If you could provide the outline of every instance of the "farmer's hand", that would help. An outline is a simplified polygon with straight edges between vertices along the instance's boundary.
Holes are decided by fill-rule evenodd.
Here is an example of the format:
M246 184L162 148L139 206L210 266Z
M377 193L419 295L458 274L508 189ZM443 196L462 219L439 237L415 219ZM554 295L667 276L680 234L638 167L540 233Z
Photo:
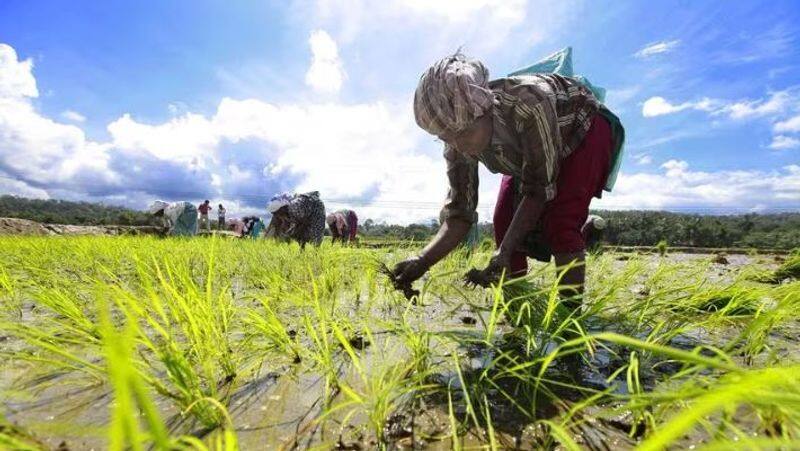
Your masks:
M420 257L413 257L399 263L393 268L392 272L394 276L394 281L398 286L409 285L421 277L429 269L429 265Z
M473 285L478 285L483 287L487 287L494 283L498 282L504 270L509 274L510 270L509 266L510 258L507 254L497 252L492 258L489 263L484 269L480 270L476 268L471 269L465 276L465 283Z

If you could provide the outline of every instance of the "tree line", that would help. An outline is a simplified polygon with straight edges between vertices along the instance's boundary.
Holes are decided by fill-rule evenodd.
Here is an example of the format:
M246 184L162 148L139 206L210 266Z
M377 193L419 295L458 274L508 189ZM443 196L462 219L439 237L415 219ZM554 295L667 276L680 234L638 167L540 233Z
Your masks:
M609 222L604 239L610 245L653 246L663 240L672 246L768 248L789 249L800 247L800 213L721 215L686 214L656 211L597 211ZM154 225L153 218L145 212L110 205L49 199L28 199L4 194L0 199L0 217L14 217L47 223L83 225ZM389 240L416 241L425 241L434 235L439 225L435 220L424 223L406 225L388 224L368 219L361 224L360 231L362 236ZM482 236L489 239L494 235L491 223L480 223L479 227Z
M133 226L154 225L153 218L145 212L120 207L88 202L79 202L51 199L31 199L3 194L0 198L0 217L8 217L32 220L43 223L81 225L128 225Z
M675 213L659 211L633 211L601 211L593 212L606 219L608 224L603 241L609 244L628 246L653 246L663 241L672 246L708 247L727 247L792 249L800 247L800 213L725 215L708 215ZM366 236L405 240L424 241L433 236L438 228L438 222L434 221L422 224L413 224L406 226L378 223L368 219L363 225L361 232ZM493 229L491 223L480 223L480 233L485 238L493 238Z

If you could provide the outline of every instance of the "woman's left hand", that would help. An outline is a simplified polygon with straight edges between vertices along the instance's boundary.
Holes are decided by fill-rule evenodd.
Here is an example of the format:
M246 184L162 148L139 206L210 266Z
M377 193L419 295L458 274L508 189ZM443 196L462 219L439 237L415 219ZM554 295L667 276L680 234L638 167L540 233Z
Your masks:
M499 281L505 269L507 277L510 272L509 263L510 259L506 254L500 253L495 253L489 263L484 269L480 270L476 268L471 269L465 276L465 280L466 284L479 285L483 287L487 287Z

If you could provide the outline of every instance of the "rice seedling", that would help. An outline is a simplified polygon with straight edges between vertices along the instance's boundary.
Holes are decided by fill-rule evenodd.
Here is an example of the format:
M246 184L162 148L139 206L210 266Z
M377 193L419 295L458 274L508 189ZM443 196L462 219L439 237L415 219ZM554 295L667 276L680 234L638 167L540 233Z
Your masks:
M197 240L144 237L0 237L0 390L3 394L0 448L49 449L63 442L74 448L143 449L383 448L436 446L463 449L620 447L624 448L793 449L800 445L798 312L800 297L792 256L778 268L753 257L730 259L722 271L707 257L678 254L619 256L611 251L589 255L587 289L577 310L557 287L563 270L536 264L528 276L480 290L464 286L462 278L467 269L487 263L492 249L459 250L435 267L420 283L404 288L411 301L380 273L419 248L412 244L382 250L328 245L301 250L298 246L251 240ZM751 279L754 273L771 274L763 283Z

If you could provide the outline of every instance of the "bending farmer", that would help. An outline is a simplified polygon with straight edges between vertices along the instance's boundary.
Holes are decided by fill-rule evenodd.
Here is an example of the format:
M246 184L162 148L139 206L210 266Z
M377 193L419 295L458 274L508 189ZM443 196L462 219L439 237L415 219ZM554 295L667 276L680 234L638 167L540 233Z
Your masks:
M358 219L356 214L353 210L345 209L330 214L326 217L326 221L331 232L333 243L340 239L343 244L355 241L358 228Z
M198 214L197 209L191 202L181 202L169 203L158 200L153 203L148 211L153 215L163 217L165 224L169 231L169 235L176 236L194 236L197 232L197 222Z
M273 236L281 240L290 240L297 241L303 248L307 242L318 246L322 241L325 225L325 209L324 204L320 199L317 191L301 194L283 194L275 196L271 199L267 207L272 214L272 219L267 229L267 236Z
M400 263L393 269L399 282L410 283L418 278L459 244L477 219L478 189L478 162L483 163L491 172L504 174L494 214L494 224L498 247L486 269L471 271L468 276L471 281L485 285L499 279L503 270L514 276L526 274L527 267L525 242L528 236L541 221L544 236L559 267L577 262L563 277L562 284L582 293L584 279L584 241L581 230L588 216L588 207L593 196L599 197L605 185L616 146L609 120L613 115L597 101L591 91L575 79L553 74L540 74L488 80L488 71L482 63L457 54L439 61L422 75L415 93L414 111L417 124L443 141L450 189L442 212L444 221L438 233L419 256Z

